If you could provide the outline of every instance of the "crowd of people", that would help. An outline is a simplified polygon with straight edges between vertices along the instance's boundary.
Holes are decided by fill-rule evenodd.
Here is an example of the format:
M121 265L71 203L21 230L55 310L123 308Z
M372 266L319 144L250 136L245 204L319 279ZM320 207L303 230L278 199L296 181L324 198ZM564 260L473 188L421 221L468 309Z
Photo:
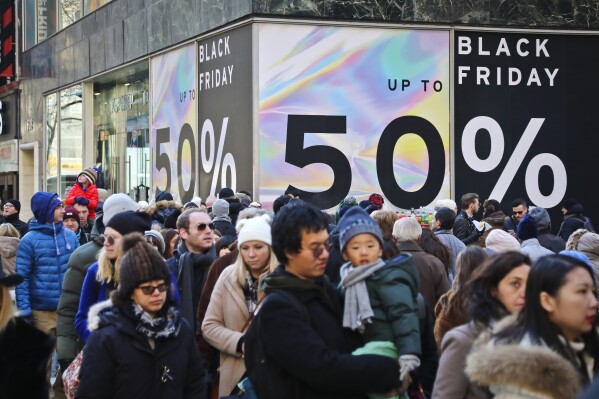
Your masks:
M21 202L6 200L0 222L0 397L15 398L308 398L596 398L599 386L593 379L599 371L599 332L597 325L599 266L599 237L580 203L572 199L564 200L561 227L553 229L548 211L516 198L508 209L493 198L480 203L477 193L463 194L459 207L450 199L437 201L433 218L424 226L414 217L394 212L376 192L362 201L347 196L331 215L302 200L299 191L290 189L274 201L272 213L252 198L252 192L222 188L217 195L181 204L168 192L158 192L152 203L136 202L123 193L111 194L96 186L97 170L86 167L63 200L53 193L37 192L31 199L32 220L20 221Z

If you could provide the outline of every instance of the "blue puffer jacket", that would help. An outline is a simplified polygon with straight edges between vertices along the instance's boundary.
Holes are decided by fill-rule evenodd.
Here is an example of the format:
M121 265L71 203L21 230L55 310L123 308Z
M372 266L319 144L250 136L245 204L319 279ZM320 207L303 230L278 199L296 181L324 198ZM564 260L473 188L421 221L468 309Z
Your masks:
M32 221L28 232L21 240L17 251L16 268L17 273L22 274L25 278L22 284L16 286L17 306L22 316L31 315L32 309L39 310L56 311L62 288L62 283L70 256L79 245L76 235L71 231L63 227L63 223L51 224L43 224L36 221Z

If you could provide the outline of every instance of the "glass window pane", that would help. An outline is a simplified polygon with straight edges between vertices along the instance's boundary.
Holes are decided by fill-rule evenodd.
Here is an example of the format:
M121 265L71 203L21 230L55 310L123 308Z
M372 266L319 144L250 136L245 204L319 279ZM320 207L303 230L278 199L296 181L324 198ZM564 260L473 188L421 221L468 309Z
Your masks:
M77 20L81 18L81 0L59 0L60 11L59 22L59 29L63 29L75 22Z
M53 192L57 192L58 184L57 185L58 173L58 114L57 93L46 96L46 119L45 124L46 146L46 152L45 156L46 164L46 191Z
M82 169L83 153L83 126L82 87L80 84L60 92L60 172L61 178L60 191L61 197L66 197L67 189L73 186L77 175Z

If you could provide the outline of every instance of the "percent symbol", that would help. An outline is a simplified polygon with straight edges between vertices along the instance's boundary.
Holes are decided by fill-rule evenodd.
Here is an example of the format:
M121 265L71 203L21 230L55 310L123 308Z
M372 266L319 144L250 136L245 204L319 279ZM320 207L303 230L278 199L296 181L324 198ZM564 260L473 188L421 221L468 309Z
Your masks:
M487 172L496 168L503 158L505 145L503 132L500 126L494 119L484 116L474 117L465 127L462 136L462 153L467 164L474 170L480 172ZM546 208L550 208L560 203L566 193L567 183L567 174L564 164L556 155L548 153L542 153L535 156L528 164L525 176L525 185L528 196L535 205ZM523 161L530 149L545 120L544 118L532 118L529 123L509 159L489 197L501 202ZM480 130L486 130L491 138L491 150L489 156L485 159L479 158L476 152L475 143L476 136ZM544 165L552 170L554 180L552 192L547 196L542 194L539 188L539 172Z
M210 119L206 119L202 128L201 141L202 149L200 153L202 161L202 167L206 173L210 173L214 167L214 171L211 183L210 195L215 195L216 189L218 183L219 171L221 174L221 188L226 187L230 187L235 193L236 189L236 167L233 155L229 151L225 154L223 160L223 149L226 137L229 117L224 117L222 125L221 132L215 158L215 136L213 124ZM226 176L227 168L229 169L231 176L231 185L227 186ZM206 148L209 148L209 154L206 154ZM209 144L205 143L208 138Z

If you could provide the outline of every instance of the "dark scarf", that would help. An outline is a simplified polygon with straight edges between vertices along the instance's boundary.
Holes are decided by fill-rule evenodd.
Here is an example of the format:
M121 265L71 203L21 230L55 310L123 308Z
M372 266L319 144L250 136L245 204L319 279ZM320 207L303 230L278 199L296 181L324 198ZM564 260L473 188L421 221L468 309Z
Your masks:
M327 290L329 283L328 277L325 275L314 280L304 280L286 271L283 265L279 265L275 271L264 278L261 285L262 288L266 294L273 290L279 289L304 292L309 291L314 291L326 306L337 313L337 308L334 304Z
M194 253L188 252L184 242L179 245L178 251L181 255L178 261L178 268L177 283L180 289L181 299L181 307L183 315L194 327L196 323L196 314L199 301L210 265L216 258L216 253L214 245L205 253Z
M178 336L181 323L181 314L179 309L172 304L165 306L153 317L143 310L141 306L132 301L122 306L124 314L130 319L136 323L135 330L142 335L148 338L156 340L162 340Z

